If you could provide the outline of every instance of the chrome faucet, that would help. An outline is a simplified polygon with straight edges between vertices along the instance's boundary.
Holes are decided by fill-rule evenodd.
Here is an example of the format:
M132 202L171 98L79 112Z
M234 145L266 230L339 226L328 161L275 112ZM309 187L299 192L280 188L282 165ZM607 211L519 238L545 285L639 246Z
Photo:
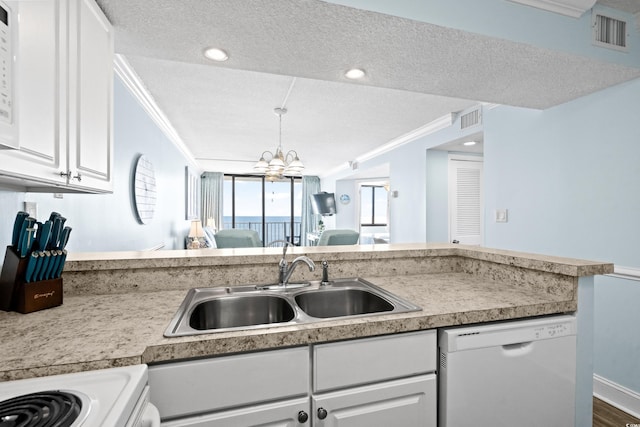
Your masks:
M297 265L301 262L306 263L309 268L311 272L315 270L315 265L313 261L306 256L300 256L294 259L289 268L289 266L286 260L286 253L289 246L293 246L290 242L282 241L284 244L282 257L278 265L279 267L279 286L286 287L291 276Z
M306 256L300 256L295 258L291 264L291 265L287 270L286 261L284 268L280 267L280 272L281 280L279 284L281 286L286 287L291 276L297 265L301 262L306 263L311 273L315 270L315 264L311 259Z

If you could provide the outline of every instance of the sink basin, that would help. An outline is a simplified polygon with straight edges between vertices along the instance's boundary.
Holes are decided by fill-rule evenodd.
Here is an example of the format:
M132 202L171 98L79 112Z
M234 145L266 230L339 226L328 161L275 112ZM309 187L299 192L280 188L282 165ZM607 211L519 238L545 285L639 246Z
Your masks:
M295 301L302 311L313 317L320 318L325 318L340 317L393 311L394 307L390 302L379 296L367 290L346 288L348 289L332 289L311 291L302 293L295 296Z
M295 316L294 309L286 299L277 296L265 295L251 295L249 296L230 296L217 298L201 302L195 306L189 317L189 324L191 328L198 330L220 329L285 322L291 321Z
M422 309L399 297L360 278L335 280L323 285L318 282L308 283L303 287L256 286L251 285L221 288L196 288L190 289L164 334L167 337L185 336L208 333L275 327L283 325L302 324L361 316L401 313L420 310Z

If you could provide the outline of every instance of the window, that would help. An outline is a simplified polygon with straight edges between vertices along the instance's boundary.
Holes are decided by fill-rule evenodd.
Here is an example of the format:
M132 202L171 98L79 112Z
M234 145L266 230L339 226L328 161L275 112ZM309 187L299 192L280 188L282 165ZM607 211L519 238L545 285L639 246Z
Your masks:
M286 240L296 245L300 243L301 212L302 200L302 183L300 178L288 177L270 182L263 177L244 175L225 175L223 193L223 214L224 228L251 229L258 232L262 241L266 245L276 240Z
M386 226L388 221L388 193L384 186L378 185L362 185L360 189L361 204L360 211L360 220L361 226Z

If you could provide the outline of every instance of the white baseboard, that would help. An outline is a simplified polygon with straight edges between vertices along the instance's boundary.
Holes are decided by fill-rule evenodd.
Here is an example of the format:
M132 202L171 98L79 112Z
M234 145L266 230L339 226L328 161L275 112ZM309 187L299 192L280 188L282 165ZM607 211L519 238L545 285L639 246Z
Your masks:
M634 391L624 387L607 379L594 374L594 383L593 392L594 396L627 413L637 418L640 418L640 395Z

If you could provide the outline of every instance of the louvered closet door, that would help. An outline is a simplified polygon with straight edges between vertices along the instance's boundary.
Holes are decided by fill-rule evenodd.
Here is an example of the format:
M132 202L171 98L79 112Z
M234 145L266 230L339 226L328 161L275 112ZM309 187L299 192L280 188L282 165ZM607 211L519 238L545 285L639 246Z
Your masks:
M449 159L449 242L456 240L461 244L480 245L482 241L483 221L483 193L482 186L483 164L480 157L476 160L467 160Z

